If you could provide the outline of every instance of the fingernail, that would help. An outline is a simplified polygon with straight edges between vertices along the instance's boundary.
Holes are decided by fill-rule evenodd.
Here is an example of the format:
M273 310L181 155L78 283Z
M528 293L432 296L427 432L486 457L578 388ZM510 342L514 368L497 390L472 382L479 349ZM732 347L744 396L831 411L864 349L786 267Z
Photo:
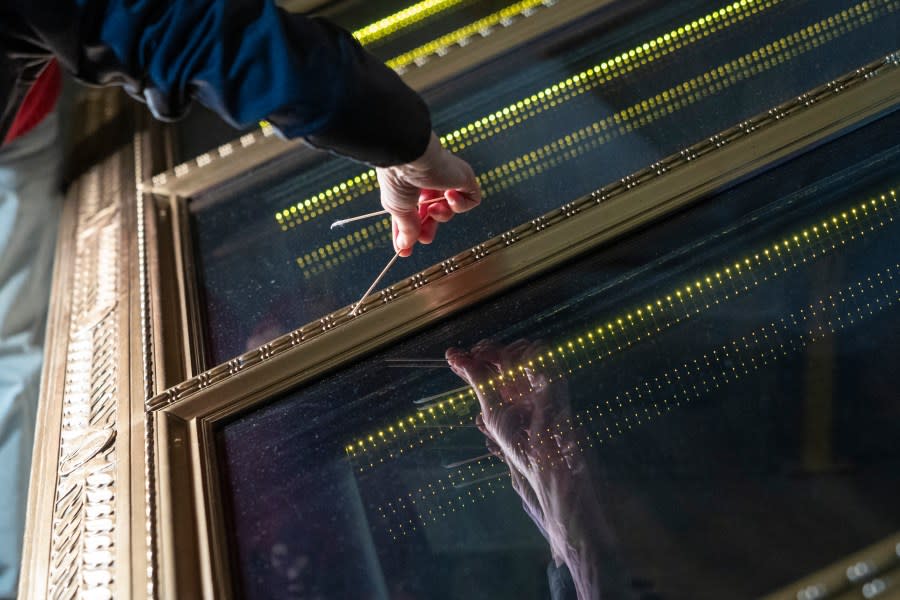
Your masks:
M400 249L408 249L410 245L408 238L405 234L398 234L397 239L397 244Z

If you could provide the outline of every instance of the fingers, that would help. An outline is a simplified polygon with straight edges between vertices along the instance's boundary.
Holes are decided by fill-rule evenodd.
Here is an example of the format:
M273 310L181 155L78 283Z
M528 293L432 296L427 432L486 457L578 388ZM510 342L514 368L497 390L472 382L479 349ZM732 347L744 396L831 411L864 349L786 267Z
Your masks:
M424 188L420 190L418 201L420 206L443 197L443 193L438 190Z
M448 201L445 200L440 202L436 202L427 206L427 216L439 223L445 223L452 219L454 215L454 211L449 205Z
M402 255L406 256L402 251L410 249L419 237L421 225L421 221L418 210L418 201L420 194L420 188L402 179L394 169L376 169L377 176L381 190L381 201L383 206L391 215L394 246L396 251L400 251Z
M420 231L418 241L424 244L429 244L434 240L439 224L451 220L454 214L445 200L435 201L438 198L443 198L439 192L432 190L422 190L419 201L419 214L422 225Z
M444 159L446 164L442 173L446 175L440 179L442 184L435 187L444 191L444 196L454 213L463 213L479 205L482 199L482 194L480 186L474 172L468 163L449 152L444 151Z
M463 193L462 191L454 189L446 191L444 195L451 210L455 213L464 213L478 206L481 202L481 192L479 186L474 193Z
M485 383L493 378L495 373L490 364L475 358L467 352L457 348L451 348L446 351L445 356L451 369L461 378L473 388L478 399L483 413L488 414L500 406L502 399L494 388Z
M426 245L432 243L436 235L439 224L436 220L428 219L422 223L419 234L418 242Z
M392 234L393 244L395 251L399 253L401 257L409 257L412 253L412 247L403 248L398 244L399 230L398 223L396 219L392 217ZM421 234L421 228L420 231Z
M498 382L502 387L501 393L513 402L526 398L531 391L528 379L522 370L522 354L529 344L526 340L520 340L507 346L503 346L486 341L479 342L473 349L473 355L477 358L490 362L499 372Z
M376 172L381 192L382 205L391 214L394 246L401 256L409 256L415 242L429 243L433 240L437 229L437 225L430 225L423 231L423 216L437 223L447 222L456 214L468 211L481 203L482 194L478 181L470 165L442 147L438 138L432 133L432 138L426 151L421 158L408 164L393 167L377 168ZM431 204L425 214L419 214L419 201L442 197L445 201Z
M505 457L499 445L490 437L486 437L485 440L487 450L495 457L505 463L506 461Z

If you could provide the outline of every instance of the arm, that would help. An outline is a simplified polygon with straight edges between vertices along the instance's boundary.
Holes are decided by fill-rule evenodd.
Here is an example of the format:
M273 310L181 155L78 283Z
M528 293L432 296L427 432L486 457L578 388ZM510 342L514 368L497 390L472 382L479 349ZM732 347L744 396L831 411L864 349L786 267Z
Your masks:
M468 352L451 347L445 355L452 370L472 387L482 409L474 423L485 436L488 451L508 465L512 487L522 500L522 506L548 542L556 568L549 571L556 595L565 595L567 589L573 586L579 600L597 600L601 598L630 596L626 574L619 558L614 534L604 514L601 492L590 452L580 442L586 441L587 432L575 424L566 381L562 374L547 367L538 367L542 346L522 340L503 346L484 340ZM563 564L571 576L571 581L564 577Z
M289 138L303 137L310 143L377 166L405 164L423 155L431 134L429 111L423 101L389 69L360 47L350 34L327 22L285 12L268 0L186 0L174 1L84 0L59 3L45 0L17 3L16 11L50 53L57 54L63 67L85 82L102 85L120 84L133 96L145 102L157 118L172 119L182 116L193 98L214 110L233 126L244 127L267 118Z
M46 0L30 0L15 7L26 38L47 49L47 61L55 53L64 67L85 82L101 85L119 85L147 104L156 117L171 120L183 115L193 98L212 109L235 127L243 127L267 118L288 138L303 137L308 143L377 166L383 204L393 215L395 247L406 257L416 242L431 243L437 225L480 204L481 192L471 167L444 149L432 132L428 107L396 74L363 49L350 34L328 22L282 11L270 0L85 0L57 3ZM429 225L423 229L416 205L421 192L443 194L446 201L428 207Z

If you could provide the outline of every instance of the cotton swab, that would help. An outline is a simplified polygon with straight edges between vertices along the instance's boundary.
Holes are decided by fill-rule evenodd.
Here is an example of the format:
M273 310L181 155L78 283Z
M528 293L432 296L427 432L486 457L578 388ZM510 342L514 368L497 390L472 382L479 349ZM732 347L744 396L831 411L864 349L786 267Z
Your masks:
M331 231L336 228L344 226L345 224L357 221L376 217L389 214L389 211L385 210L380 210L344 219L336 220L330 226ZM442 195L441 197L425 200L418 203L419 206L424 206L436 203L445 199Z
M362 303L374 289L377 285L385 276L390 269L400 257L400 251L397 251L391 259L355 305L349 314L355 317Z

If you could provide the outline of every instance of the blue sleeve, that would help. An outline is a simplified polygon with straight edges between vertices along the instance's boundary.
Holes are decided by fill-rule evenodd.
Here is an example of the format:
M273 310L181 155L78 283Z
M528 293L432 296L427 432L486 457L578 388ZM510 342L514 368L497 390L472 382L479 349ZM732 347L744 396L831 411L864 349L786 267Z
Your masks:
M431 126L427 107L415 92L409 89L396 74L364 50L349 33L325 21L283 11L270 0L82 0L58 3L45 0L29 0L26 15L64 65L82 80L100 85L118 84L146 103L157 118L174 119L181 116L194 98L237 127L245 127L265 118L271 121L288 137L303 137L311 143L377 165L405 163L420 156L427 145Z

